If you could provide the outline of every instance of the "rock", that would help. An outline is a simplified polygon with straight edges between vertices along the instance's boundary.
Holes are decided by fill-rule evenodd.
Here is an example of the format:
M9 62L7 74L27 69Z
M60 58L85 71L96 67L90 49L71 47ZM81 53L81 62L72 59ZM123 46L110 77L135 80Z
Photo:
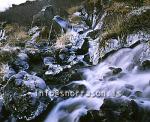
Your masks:
M50 65L54 63L55 63L55 59L52 57L45 57L44 60L44 65Z
M120 74L118 73L122 72L122 69L120 68L109 67L110 70L111 68L113 75Z
M5 47L0 47L0 62L6 64L7 63L11 63L16 60L17 56L20 51L20 49L21 48L17 47L3 46Z
M57 53L59 54L56 54L57 59L56 60L59 64L63 65L67 65L71 63L70 62L76 58L76 57L75 53L66 48L62 49ZM71 59L72 59L72 60L71 61Z
M48 39L49 37L50 32L50 28L47 26L43 26L45 27L42 27L41 31L39 36L40 36L41 39Z
M50 85L61 85L59 86L64 85L65 85L71 81L71 80L75 80L76 78L76 80L82 78L82 75L79 77L80 76L76 74L78 69L80 69L78 68L83 66L79 64L75 64L77 65L73 65L73 66L68 68L64 68L63 71L59 72L58 74L52 75L46 75L42 78L46 81L50 81L46 83ZM78 77L74 77L77 76L78 76Z
M92 38L93 40L97 38L98 36L99 38L100 32L99 28L98 30L94 30L90 32L87 36L88 37Z
M57 65L49 64L51 65L47 65L49 66L47 72L46 70L45 75L54 75L59 74L62 70L63 72L63 68L59 65L55 64Z
M85 39L83 44L80 50L79 48L76 52L77 55L84 55L88 53L89 47L89 43L87 39Z
M47 40L52 41L54 38L55 40L60 33L61 35L61 29L57 24L52 21L52 19L53 19L55 15L61 15L64 17L68 16L68 14L64 9L60 8L58 9L51 5L47 5L49 6L42 7L44 8L37 14L33 16L32 26L40 26L42 27L41 31L39 35L39 38L45 39L49 39ZM62 14L63 12L63 15Z
M135 91L134 94L136 97L142 97L143 93L140 91Z
M108 99L110 98L106 99L105 99L103 104L100 109L101 109L101 111L104 115L105 117L104 118L108 121L116 122L123 121L131 122L132 121L139 121L140 119L140 112L137 104L134 100L128 101L121 99L116 99L118 98L112 99Z
M149 122L150 119L149 116L150 111L143 108L137 103L133 100L128 100L120 98L107 98L103 100L105 101L104 102L100 108L100 110L99 111L91 110L88 111L87 115L84 116L80 118L80 122L113 122L145 122Z
M15 70L11 67L7 65L5 65L4 64L3 69L4 67L3 72L4 70L3 75L4 73L3 77L3 81L5 81L9 80L10 77L16 74Z
M29 30L28 33L30 36L31 36L36 33L36 32L40 30L41 29L37 26L35 26Z
M32 26L33 24L33 26L37 25L38 26L45 25L50 26L50 22L52 22L52 20L55 15L59 15L64 17L68 16L68 14L66 10L62 8L62 7L58 9L58 8L52 5L46 5L48 6L44 6L41 11L37 14L33 16Z
M42 62L42 54L41 56L42 52L41 54L40 50L32 48L27 48L26 50L26 54L27 54L29 58L28 57L29 64L36 64L40 62Z
M7 115L4 115L4 110L5 112L3 104L3 100L4 99L0 98L0 121L4 121L5 117L7 117Z
M87 115L81 117L79 121L80 122L101 122L102 120L102 119L99 115L99 111L98 110L94 110L92 111L88 111Z
M150 68L150 60L145 60L145 62L144 60L139 68L143 70L149 70Z
M11 64L13 69L16 71L24 70L25 71L29 69L28 59L28 55L24 53L19 53L17 56L16 60Z
M122 88L120 94L123 96L127 96L127 97L131 95L132 93L132 91L131 90L126 88Z
M51 111L56 104L54 101L55 100L51 101L48 105L48 106L45 111L44 111L38 116L32 120L28 121L31 122L40 122L44 121L47 116L48 116L50 109ZM19 120L22 121L24 120Z
M113 67L109 67L108 71L106 72L105 73L103 77L105 80L112 81L117 79L117 77L121 77L122 68L121 70L121 68Z
M83 74L80 70L76 69L75 69L73 74L71 75L70 80L70 81L74 81L83 80Z
M132 7L131 5L126 8L127 6L125 5L124 5L118 10L116 10L120 7L116 8L111 8L110 6L110 12L108 9L107 15L104 20L104 29L102 32L101 37L99 37L100 45L100 50L101 54L100 57L102 57L106 54L114 50L117 50L123 47L129 47L133 45L139 41L142 42L146 42L150 39L149 30L150 27L148 22L149 18L150 8L149 6L141 6L143 7L132 9L134 8L132 4ZM116 23L117 17L121 16L118 14L121 14L123 22L121 22L121 19L119 19L120 23L120 25ZM121 13L120 9L123 9L124 7L124 10L129 9L124 13L126 14ZM124 2L122 1L123 4L127 4L129 1L128 2ZM105 28L109 28L107 29L105 31ZM116 30L116 27L117 28L119 29ZM112 21L116 20L115 21L115 22ZM112 5L114 5L113 3ZM114 27L115 29L113 29Z
M38 77L33 75L31 75L26 72L22 71L17 74L12 76L9 80L7 84L4 89L4 94L3 96L4 100L4 104L6 108L6 110L10 111L16 118L20 119L24 119L29 120L34 118L40 114L46 109L48 102L47 103L48 98L44 96L40 96L38 93L38 90L42 92L46 89L46 86L45 81Z
M128 89L133 90L134 88L134 86L129 84L125 84L125 87Z
M32 26L38 25L37 26L45 25L49 24L48 21L53 19L54 14L55 16L55 11L53 6L49 5L50 6L45 6L39 13L33 16Z

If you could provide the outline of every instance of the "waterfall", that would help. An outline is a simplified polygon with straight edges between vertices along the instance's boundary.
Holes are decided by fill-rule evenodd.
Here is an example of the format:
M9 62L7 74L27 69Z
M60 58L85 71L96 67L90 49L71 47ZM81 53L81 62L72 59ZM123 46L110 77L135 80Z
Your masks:
M107 59L96 66L93 66L93 68L88 68L83 71L85 76L86 76L85 80L77 81L73 81L72 83L76 85L83 85L86 87L87 91L84 96L79 96L65 100L59 103L58 104L51 112L45 122L78 122L80 116L84 115L88 112L87 111L92 109L95 110L99 109L103 102L102 102L105 97L124 97L130 100L132 96L136 96L135 93L136 91L140 91L144 94L142 96L136 99L137 101L142 100L143 100L143 104L148 102L144 101L144 99L149 99L148 91L150 90L150 84L149 86L150 76L150 72L143 72L139 70L138 69L138 63L136 63L140 61L140 56L146 48L146 44L141 44L132 49L128 48L120 49L115 53L108 57ZM120 68L122 69L121 73L116 74L114 75L112 71L112 66L115 70L115 68ZM125 90L128 90L128 86L132 86L133 88L130 95L125 95ZM95 93L104 93L104 94L100 96ZM91 96L87 96L90 92Z
M76 95L69 98L58 103L54 108L49 114L45 122L79 122L80 117L86 115L89 110L99 110L105 98L121 98L131 100L134 98L135 101L142 106L150 106L148 99L150 98L149 92L150 88L149 81L150 83L150 71L146 71L140 70L140 66L142 61L141 58L146 50L149 49L148 45L144 42L139 44L133 48L128 47L119 49L109 56L104 60L98 64L100 54L99 49L99 38L89 40L89 49L90 59L94 66L88 68L82 69L83 75L85 79L77 81L73 81L69 84L73 84L76 86L84 86L86 90L81 91ZM94 14L92 24L92 29L90 29L86 32L89 33L95 30L102 30L103 22L108 12L104 12L100 19ZM130 35L130 39L128 36L127 41L131 40L134 44L139 38L135 35ZM137 92L143 93L141 94L143 95L137 96ZM87 35L85 33L85 38Z

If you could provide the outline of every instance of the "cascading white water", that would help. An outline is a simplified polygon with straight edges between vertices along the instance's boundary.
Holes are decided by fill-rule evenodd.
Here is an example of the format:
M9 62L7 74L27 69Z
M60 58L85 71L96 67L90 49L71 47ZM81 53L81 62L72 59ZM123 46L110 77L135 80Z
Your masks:
M59 121L64 122L78 122L78 121L80 117L81 116L86 114L87 112L87 110L91 110L94 109L98 110L100 106L100 102L101 104L102 102L100 99L94 98L93 99L85 97L77 97L75 98L71 98L67 100L60 102L54 109L50 114L48 117L45 122L61 122Z
M146 71L146 72L139 70L138 68L141 62L141 58L146 50L149 49L148 45L144 43L143 43L133 48L123 48L117 51L113 54L111 55L102 62L99 64L90 68L83 69L83 73L86 79L78 81L73 81L69 84L73 84L78 86L80 85L85 87L87 91L84 91L79 95L72 97L57 104L53 110L50 113L45 122L78 122L80 117L86 114L88 110L99 110L101 105L103 104L103 102L104 98L111 97L120 97L126 99L135 99L137 103L138 103L143 106L149 106L150 108L150 103L148 99L150 98L150 71ZM99 39L98 38L94 40L89 40L90 47L89 48L89 54L92 58L92 60L93 64L97 64L99 57L99 42L98 44ZM101 29L103 25L103 21L105 17L107 14L107 12L104 12L104 13L98 22L97 24L96 21L96 16L93 17L93 22L92 24L93 30L89 30L86 34L82 35L82 39L86 37L87 33L88 33L94 30ZM137 36L132 36L132 42L137 41ZM139 97L136 92L140 92L141 94ZM142 103L140 102L143 101Z
M86 78L85 80L78 81L74 81L71 83L78 85L83 85L85 86L87 90L87 94L91 93L91 96L87 96L86 93L84 96L80 96L73 98L68 99L61 102L55 107L49 115L45 122L78 122L79 118L83 115L87 113L87 110L94 109L99 109L99 108L102 104L103 99L106 97L123 97L127 99L132 99L134 96L134 98L137 102L142 101L143 101L142 105L150 106L148 99L150 98L150 84L149 86L150 78L150 71L143 72L137 69L139 61L140 63L140 58L142 54L148 47L144 44L141 44L132 49L128 48L120 49L120 50L110 56L104 61L97 65L92 68L88 69L88 68L83 71ZM116 68L121 68L123 72L114 75L111 69L111 67ZM136 91L140 91L142 94L140 97L136 96ZM95 93L104 93L103 95L99 96ZM128 94L124 94L128 91L132 93ZM129 87L133 87L130 90Z

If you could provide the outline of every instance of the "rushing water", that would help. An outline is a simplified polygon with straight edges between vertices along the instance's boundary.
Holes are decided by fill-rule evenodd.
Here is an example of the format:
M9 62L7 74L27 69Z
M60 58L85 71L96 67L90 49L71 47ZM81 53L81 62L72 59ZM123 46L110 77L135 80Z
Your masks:
M118 97L125 99L129 99L127 100L133 99L139 104L143 107L146 106L150 106L149 97L150 99L149 91L150 93L150 71L148 70L142 70L140 67L143 58L144 59L145 58L149 60L149 56L144 57L144 54L149 48L148 44L144 43L140 43L142 44L139 44L133 48L123 48L108 56L106 59L95 66L88 68L82 70L84 78L83 80L77 81L73 81L69 84L73 84L79 86L84 86L86 90L83 90L84 94L82 93L78 94L77 96L71 97L57 104L54 109L50 112L45 122L78 122L80 117L84 115L86 115L88 110L99 110L101 105L103 104L103 102L104 98L111 97L111 98ZM97 18L94 15L93 20L92 29L94 30L101 29L103 25L103 20L107 14L105 11L104 13L99 20L101 20L97 23L95 23ZM93 54L93 58L95 56L94 60L98 59L99 58L97 52L99 47L97 46L92 46L95 45L97 39L94 40L96 41L93 40L89 42L91 47L89 50L89 54ZM137 38L133 35L131 41L136 43L137 39ZM93 30L89 30L88 32L92 31Z
M150 83L149 85L150 79L150 72L148 71L144 72L139 70L138 65L139 64L144 51L148 48L146 44L141 44L132 49L130 48L124 48L119 50L113 54L111 55L104 61L90 69L88 68L83 71L85 76L86 76L85 80L77 81L75 81L71 82L77 85L83 85L86 87L87 91L85 95L84 96L80 96L73 98L68 99L61 102L51 111L48 117L45 122L78 122L79 118L83 115L87 113L87 110L91 110L92 109L97 110L102 105L104 97L122 97L128 99L135 99L139 102L140 101L146 101L142 103L143 104L150 104L147 101L149 99ZM121 73L115 74L112 73L112 68L118 68L118 67L122 69ZM136 93L141 91L142 95L137 97ZM97 93L104 93L103 95L95 94ZM89 94L90 93L89 97L87 94Z
M108 13L103 11L99 16L94 8L92 16L89 19L86 12L86 11L81 12L77 12L73 15L79 16L83 16L83 18L87 19L92 23L88 25L85 20L81 23L76 26L65 20L59 16L55 16L53 20L58 23L66 32L62 34L69 39L69 44L64 44L60 45L62 40L59 41L51 48L66 49L59 53L59 57L63 65L55 60L58 56L54 54L54 58L52 57L43 57L44 65L49 68L45 73L45 75L58 75L65 69L71 68L76 64L80 63L86 67L81 69L80 70L82 76L82 80L71 81L66 85L55 88L51 90L53 86L49 88L45 82L42 78L38 77L33 73L32 75L24 71L29 70L28 58L29 58L25 51L23 51L17 55L17 64L21 65L20 72L18 73L10 67L8 65L4 65L4 75L3 79L9 79L9 82L15 78L18 84L22 82L27 88L34 90L37 88L47 92L48 90L48 94L46 93L50 99L55 101L55 98L59 101L46 118L45 122L80 122L80 117L86 115L89 110L99 110L102 105L105 98L121 98L124 100L134 100L139 105L148 109L150 109L150 70L146 69L142 64L144 60L150 60L150 48L148 42L150 35L144 36L147 35L143 32L135 33L127 35L127 45L121 46L121 39L112 39L106 42L106 48L101 50L99 42L101 40L100 33L95 33L103 29L104 20ZM36 42L37 38L39 38L41 31L39 27L34 27L29 31L29 35L33 37L26 43L27 48L31 45L37 48ZM47 103L44 104L42 100L38 101L39 105L40 104L35 112L35 116L27 118L30 119L34 118L42 113L47 105ZM60 92L71 92L66 96L56 96L51 96L50 92L55 92ZM1 29L0 32L0 40L6 40L5 30ZM3 49L5 51L11 52L12 49L6 45ZM90 37L91 32L98 34L94 38ZM84 53L77 53L83 50L82 48L88 48ZM48 46L42 50L50 51ZM5 89L7 94L7 88L10 85L6 85ZM87 40L88 46L83 46ZM31 96L36 96L34 91L32 95L30 91ZM103 57L103 61L100 62L100 57ZM102 56L103 52L101 51L105 51L104 57ZM72 90L67 91L66 87ZM85 59L87 55L88 60ZM73 91L73 96L71 93ZM112 40L112 44L110 43Z

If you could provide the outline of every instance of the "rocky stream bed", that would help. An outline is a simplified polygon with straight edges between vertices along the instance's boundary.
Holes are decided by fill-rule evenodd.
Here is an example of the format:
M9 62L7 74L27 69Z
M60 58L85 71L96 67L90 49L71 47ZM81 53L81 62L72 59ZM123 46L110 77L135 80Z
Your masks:
M1 22L0 35L0 122L80 122L150 122L150 35L150 2L147 0L128 1L118 0L107 1L99 0L85 0L74 6L69 4L67 9L62 8L58 11L56 7L57 5L46 4L38 13L34 15L31 25L28 29L15 23Z

